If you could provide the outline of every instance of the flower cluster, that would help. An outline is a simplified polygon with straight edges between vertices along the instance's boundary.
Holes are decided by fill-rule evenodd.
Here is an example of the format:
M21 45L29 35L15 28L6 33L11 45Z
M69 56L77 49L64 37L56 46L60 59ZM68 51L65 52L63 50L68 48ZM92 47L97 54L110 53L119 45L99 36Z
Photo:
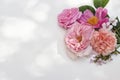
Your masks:
M87 5L79 7L80 8L75 8L67 9L63 10L58 16L58 22L59 26L66 30L67 32L64 40L65 40L66 47L76 56L80 58L81 57L87 56L89 55L93 55L92 60L92 62L99 63L99 64L106 63L106 62L111 60L111 56L115 54L119 54L120 53L118 50L120 42L120 22L118 18L112 19L109 17L108 12L106 8L104 8L109 1L110 0L93 0L95 8L91 6ZM94 53L88 53L86 56L86 54L82 52L88 48L89 47L91 47Z

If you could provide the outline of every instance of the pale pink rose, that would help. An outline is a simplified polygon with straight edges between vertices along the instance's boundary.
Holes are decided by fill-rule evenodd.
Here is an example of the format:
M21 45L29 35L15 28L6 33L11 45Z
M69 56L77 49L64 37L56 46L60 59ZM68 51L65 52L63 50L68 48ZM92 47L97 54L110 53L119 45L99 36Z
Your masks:
M71 27L70 25L77 21L78 17L79 19L82 14L79 10L78 8L70 8L72 9L67 9L63 10L63 12L58 15L58 24L65 29L67 29Z
M73 24L71 29L68 30L68 32L65 37L65 41L67 48L77 56L82 55L82 52L80 55L80 51L81 52L87 48L89 46L93 31L94 31L93 27L88 25L84 25L77 22Z
M88 9L84 11L81 17L79 17L81 18L77 20L81 23L86 23L91 25L95 28L101 28L103 23L107 23L109 20L109 18L107 16L107 9L105 9L101 7L99 7L98 9L97 7L97 11L96 9L95 15L89 10Z
M98 54L107 55L114 51L117 43L117 40L114 33L110 31L109 31L106 29L101 28L99 31L95 31L91 40L91 45L94 51L96 51Z

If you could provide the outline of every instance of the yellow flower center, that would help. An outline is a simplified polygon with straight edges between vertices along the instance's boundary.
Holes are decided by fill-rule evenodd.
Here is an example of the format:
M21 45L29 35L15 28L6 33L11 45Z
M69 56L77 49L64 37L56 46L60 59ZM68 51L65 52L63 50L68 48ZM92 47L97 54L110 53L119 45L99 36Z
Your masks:
M92 25L96 25L98 22L98 18L95 16L92 17L87 20L88 23Z
M82 40L82 36L77 36L76 38L78 41L79 42L83 41Z

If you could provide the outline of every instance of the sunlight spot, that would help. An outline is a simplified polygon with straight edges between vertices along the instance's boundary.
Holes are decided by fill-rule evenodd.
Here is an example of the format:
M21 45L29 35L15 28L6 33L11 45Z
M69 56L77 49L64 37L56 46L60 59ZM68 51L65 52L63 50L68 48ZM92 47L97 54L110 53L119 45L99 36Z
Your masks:
M43 77L44 75L45 74L41 71L43 70L41 70L36 66L33 64L30 66L26 67L26 68L31 75L37 77Z
M66 63L66 61L60 56L61 55L57 53L57 45L56 41L54 42L45 49L44 48L43 52L39 53L39 55L37 55L35 59L30 67L31 67L30 70L27 70L31 72L31 74L33 74L37 76L43 76L46 74L43 74L49 71L53 69L51 68L54 68L54 65L62 65Z
M37 29L35 34L42 38L47 39L54 39L56 37L52 38L54 34L54 32L51 32L52 31L48 28L46 28L50 26L48 26L40 25L38 29ZM54 29L52 30L54 31Z
M41 22L45 22L47 20L48 16L46 13L40 11L36 11L31 14L32 18L33 18L38 21Z
M92 1L84 0L80 1L82 0L66 0L66 2L68 5L73 7L74 6L78 6L86 4L92 4Z
M1 80L7 80L9 79L3 78L0 79Z
M0 80L8 80L6 76L6 73L4 72L0 72ZM10 79L9 78L9 80L10 80Z
M66 0L67 4L71 6L73 5L76 6L74 5L79 5L80 3L80 1L78 0Z
M15 53L18 49L18 44L14 42L11 42L7 41L9 42L5 41L0 41L0 62L5 62L8 56L9 56Z
M26 6L27 9L33 7L37 4L39 0L29 0L27 4L27 8Z
M50 6L48 4L44 3L41 3L36 6L32 7L28 7L25 9L25 13L29 16L36 20L40 22L45 22L48 18L48 13L50 10Z
M6 37L9 38L18 39L19 40L26 41L34 37L34 31L36 27L36 24L29 20L20 18L21 19L17 18L9 18L6 20L5 21L1 29L2 34Z
M36 11L40 11L46 13L48 13L50 10L50 6L46 3L38 3L37 4L38 0L34 1L36 0L31 0L30 4L31 3L33 3L31 4L35 6L33 7L34 6L29 7L25 8L29 10L27 11L33 11L31 10ZM28 2L28 4L29 4L29 3ZM38 5L35 5L36 4Z
M74 79L77 80L81 80L78 78Z
M36 63L35 61L36 65L37 65L43 68L50 67L52 65L52 61L51 61L50 57L45 54L41 54L43 55L39 55L36 59Z
M57 53L57 43L55 42L53 43L44 50L43 51L43 52L39 54L40 55L36 57L35 63L39 66L43 67L44 68L50 68L52 65L57 64L64 64L66 62L62 57L61 55Z
M93 73L94 77L99 80L103 79L101 80L107 80L107 76L105 74L102 70L95 70Z
M0 63L2 63L6 62L6 58L5 57L1 57L0 59Z

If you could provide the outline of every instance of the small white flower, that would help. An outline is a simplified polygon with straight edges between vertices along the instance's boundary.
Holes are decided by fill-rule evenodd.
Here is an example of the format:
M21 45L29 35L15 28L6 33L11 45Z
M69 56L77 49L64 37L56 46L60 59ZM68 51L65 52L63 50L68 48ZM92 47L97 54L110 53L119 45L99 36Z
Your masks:
M114 20L115 21L111 24L114 26L117 26L118 20Z
M105 30L107 25L106 23L103 23L102 26Z
M119 20L110 18L109 20L112 25L115 26L117 25L118 21Z
M110 30L114 27L111 25L106 29Z
M115 20L113 18L109 18L110 23L111 22Z
M103 28L109 30L109 31L113 28L112 24L111 26L109 21L108 23L103 23L102 26Z
M110 22L105 23L108 25L110 25Z

